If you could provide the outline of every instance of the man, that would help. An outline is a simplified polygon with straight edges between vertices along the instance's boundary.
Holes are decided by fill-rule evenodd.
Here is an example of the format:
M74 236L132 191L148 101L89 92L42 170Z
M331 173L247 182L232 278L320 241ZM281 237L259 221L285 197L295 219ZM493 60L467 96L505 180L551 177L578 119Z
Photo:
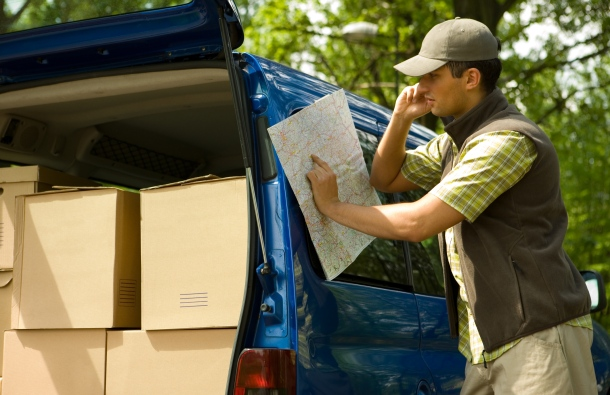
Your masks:
M459 336L459 349L468 360L462 394L596 394L596 383L590 348L593 337L588 290L581 276L561 246L567 227L567 216L559 188L559 164L555 150L544 132L510 105L496 85L502 65L498 58L499 42L483 24L473 20L457 18L435 26L425 37L419 55L398 64L395 68L407 75L421 77L417 85L405 88L397 99L392 119L375 155L371 175L371 184L380 191L393 192L422 188L429 191L420 201L364 208L339 201L335 175L326 162L312 154L314 169L308 173L318 210L335 221L376 237L417 241L439 234L445 277L445 289L452 336ZM445 132L423 147L405 152L405 142L412 122L430 111L445 122Z

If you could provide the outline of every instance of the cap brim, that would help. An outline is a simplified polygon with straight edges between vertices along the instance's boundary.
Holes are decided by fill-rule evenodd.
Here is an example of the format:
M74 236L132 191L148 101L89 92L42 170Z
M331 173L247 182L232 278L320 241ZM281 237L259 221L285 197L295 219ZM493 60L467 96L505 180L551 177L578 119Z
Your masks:
M441 67L447 63L447 61L440 60L427 58L418 55L413 57L394 66L395 69L406 75L415 77L424 75L433 71Z

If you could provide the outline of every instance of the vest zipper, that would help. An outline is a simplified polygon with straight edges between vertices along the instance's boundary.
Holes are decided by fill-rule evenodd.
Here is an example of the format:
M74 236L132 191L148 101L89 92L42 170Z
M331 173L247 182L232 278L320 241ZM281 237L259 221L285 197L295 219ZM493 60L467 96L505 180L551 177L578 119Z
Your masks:
M484 364L484 368L487 369L487 364L485 358L485 352L483 349L481 356L482 354Z

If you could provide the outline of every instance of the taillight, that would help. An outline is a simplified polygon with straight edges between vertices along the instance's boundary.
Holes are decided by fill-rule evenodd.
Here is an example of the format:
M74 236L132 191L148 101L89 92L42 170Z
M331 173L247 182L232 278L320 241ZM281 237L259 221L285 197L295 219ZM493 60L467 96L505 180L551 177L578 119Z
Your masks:
M235 383L234 395L296 395L296 355L295 351L286 349L246 349L241 354L239 358Z

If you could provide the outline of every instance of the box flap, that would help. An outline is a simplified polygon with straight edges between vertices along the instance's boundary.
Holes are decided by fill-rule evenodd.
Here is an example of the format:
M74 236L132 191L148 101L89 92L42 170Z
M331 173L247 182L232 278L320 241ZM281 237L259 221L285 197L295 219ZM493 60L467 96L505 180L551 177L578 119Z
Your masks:
M52 187L48 184L41 182L26 181L24 182L17 182L0 184L0 225L1 229L0 236L0 270L13 269L13 264L15 217L15 199L17 196L50 190Z
M177 186L196 184L208 182L218 181L222 181L234 179L241 179L245 178L244 176L224 177L225 178L210 174L204 176L196 177L181 181L166 184L142 189L139 191L145 191Z
M22 167L14 167L0 168L0 183L22 182L27 181L39 181L39 166L26 166Z
M20 195L25 197L34 196L55 194L84 191L109 190L118 191L122 191L123 190L113 187L101 186L53 186L51 190L50 190L28 194Z
M53 190L48 192L61 191L59 192L69 190L73 191L86 190L100 190L105 189L122 190L120 189L115 187L107 186L77 186L57 185L53 185Z
M13 278L13 273L12 269L7 271L0 271L0 288L4 288L10 284Z
M23 239L24 217L25 217L24 210L25 199L24 196L17 196L15 200L15 224L14 257L13 265L14 277L16 280L13 285L12 297L11 320L11 328L19 328L20 322L20 313L19 308L21 301L21 281L23 257Z
M30 181L43 182L52 185L81 185L91 186L100 185L97 182L65 173L40 166L25 166L21 167L14 167L0 168L0 183L6 183Z

